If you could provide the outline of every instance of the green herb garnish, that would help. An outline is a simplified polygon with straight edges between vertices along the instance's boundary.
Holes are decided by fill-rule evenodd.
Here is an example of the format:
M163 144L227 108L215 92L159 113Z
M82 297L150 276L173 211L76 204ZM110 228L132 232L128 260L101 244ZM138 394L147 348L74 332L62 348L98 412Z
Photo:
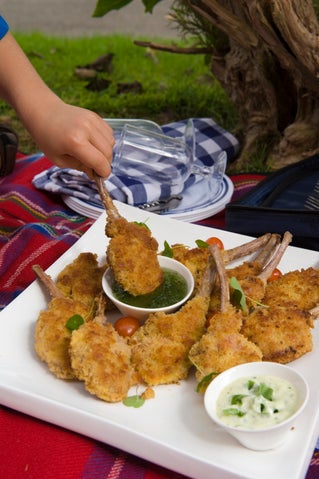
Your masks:
M68 330L72 332L73 331L78 329L84 322L84 320L82 316L78 314L74 314L74 315L70 317L67 321L65 325Z
M232 277L230 280L230 285L233 289L233 293L232 298L234 304L240 306L243 311L247 313L247 306L245 293L243 291L240 284L236 278L237 277Z
M236 416L241 417L245 416L246 413L236 408L228 408L223 410L223 414L227 416Z
M263 396L266 399L270 401L273 401L273 390L272 388L267 386L265 383L261 383L259 387L259 394Z
M147 228L148 230L150 229L145 222L142 222L134 221L135 224L139 226Z
M242 405L242 401L245 396L246 398L246 395L242 394L236 394L232 396L231 401L231 405Z
M164 241L164 249L161 254L162 254L162 256L168 257L172 258L173 256L173 250L167 241Z
M199 239L195 241L196 245L200 248L208 248L209 246L209 244L205 241Z
M248 380L247 386L248 390L251 390L253 387L255 383L253 380Z
M195 390L197 391L195 392L201 392L201 391L206 389L209 384L213 379L214 377L218 375L218 373L216 372L212 372L210 373L204 377L202 379L197 385Z
M136 394L136 395L129 396L125 398L122 402L125 406L130 407L138 408L142 406L145 402L145 399L140 395Z

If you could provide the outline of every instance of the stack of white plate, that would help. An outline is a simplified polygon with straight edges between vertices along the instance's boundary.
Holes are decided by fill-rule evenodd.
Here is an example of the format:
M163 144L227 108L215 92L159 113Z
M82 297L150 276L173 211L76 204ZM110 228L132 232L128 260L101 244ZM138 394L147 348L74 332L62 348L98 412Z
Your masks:
M214 198L210 198L209 191L209 187L207 181L203 180L189 187L186 191L182 193L183 197L177 208L160 213L166 215L183 221L190 222L199 221L214 215L221 211L225 208L226 204L230 202L234 188L233 183L225 174L221 186ZM103 213L104 209L86 202L78 198L64 195L63 200L71 209L84 216L91 218L96 219Z

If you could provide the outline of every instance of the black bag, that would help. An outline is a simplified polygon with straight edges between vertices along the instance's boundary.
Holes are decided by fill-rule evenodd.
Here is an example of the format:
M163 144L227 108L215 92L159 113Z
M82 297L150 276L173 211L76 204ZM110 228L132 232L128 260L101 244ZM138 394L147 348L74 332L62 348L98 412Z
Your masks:
M240 199L227 205L225 215L227 230L256 237L267 232L283 234L287 230L293 234L293 245L319 251L319 154L285 167L271 174Z
M0 176L5 176L9 174L13 171L15 164L16 156L18 149L18 136L16 132L10 128L0 124Z

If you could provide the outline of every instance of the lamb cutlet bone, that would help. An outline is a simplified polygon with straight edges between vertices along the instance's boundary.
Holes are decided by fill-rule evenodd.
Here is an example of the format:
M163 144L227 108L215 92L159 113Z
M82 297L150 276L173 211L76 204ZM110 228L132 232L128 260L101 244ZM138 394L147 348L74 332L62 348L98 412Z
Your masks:
M44 285L52 298L57 297L63 298L65 297L61 291L56 284L49 275L44 272L42 268L38 265L33 265L32 270L36 273L38 277Z
M237 267L228 269L227 272L228 277L236 277L240 284L247 298L249 305L253 307L256 305L256 302L262 301L269 277L271 276L274 270L278 265L283 255L292 239L292 236L290 232L285 232L282 240L278 247L276 244L276 238L271 238L266 246L267 252L266 254L261 256L266 262L265 266L258 262L258 257L256 262L245 262ZM256 274L256 264L257 266L257 271L260 267L261 271ZM275 252L273 252L273 244L275 244L276 248ZM272 253L271 257L267 263L269 254Z
M271 233L267 233L257 238L245 243L230 249L226 250L222 252L224 264L228 264L239 258L249 255L261 249L269 241L272 236Z
M207 330L198 341L191 348L189 354L189 358L196 368L196 378L200 381L205 377L211 374L217 374L236 365L246 362L254 361L258 361L262 359L262 354L259 348L240 333L242 322L242 316L241 311L238 311L230 304L229 283L224 264L222 253L216 245L212 245L210 249L215 262L220 286L220 311L215 312L212 316L208 318L208 325Z

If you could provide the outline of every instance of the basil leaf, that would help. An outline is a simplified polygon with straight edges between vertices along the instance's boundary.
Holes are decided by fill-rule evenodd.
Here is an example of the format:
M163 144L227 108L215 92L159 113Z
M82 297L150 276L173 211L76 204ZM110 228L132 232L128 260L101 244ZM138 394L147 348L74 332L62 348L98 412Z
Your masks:
M149 228L145 222L142 222L134 221L135 224L139 226L147 228L149 231Z
M242 401L245 396L246 398L246 395L242 394L236 394L231 397L231 405L242 405Z
M146 400L139 395L132 395L134 396L129 396L125 398L122 402L125 406L130 407L138 408L142 406Z
M200 248L207 248L209 247L208 243L202 240L199 239L195 241L196 245Z
M195 392L200 392L204 389L205 390L214 377L218 375L218 373L217 372L213 372L202 378L202 379L197 385L195 390L197 391Z
M163 255L161 256L164 256L172 258L173 256L173 251L171 247L167 241L164 241L164 249L161 254Z
M266 399L270 401L273 401L273 390L272 388L267 386L266 384L262 383L261 383L259 388L260 392L261 395Z
M228 408L223 410L223 414L227 416L234 416L243 417L246 413L236 408Z
M65 325L68 330L72 332L73 331L78 329L84 322L84 320L82 316L78 314L75 314L69 318Z
M245 313L247 310L246 298L244 293L238 280L234 277L233 276L230 280L230 286L234 289L233 293L232 298L236 306L238 304Z

